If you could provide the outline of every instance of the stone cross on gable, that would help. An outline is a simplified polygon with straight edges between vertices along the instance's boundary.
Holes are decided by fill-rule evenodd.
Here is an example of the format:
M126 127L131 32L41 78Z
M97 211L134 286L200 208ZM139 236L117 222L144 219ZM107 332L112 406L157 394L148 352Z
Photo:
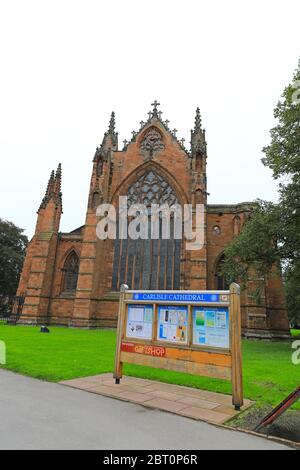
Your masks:
M156 101L158 100L155 100L152 104L151 102L151 107L152 105L154 109L152 110L155 112L157 112L157 106L158 106L161 104Z

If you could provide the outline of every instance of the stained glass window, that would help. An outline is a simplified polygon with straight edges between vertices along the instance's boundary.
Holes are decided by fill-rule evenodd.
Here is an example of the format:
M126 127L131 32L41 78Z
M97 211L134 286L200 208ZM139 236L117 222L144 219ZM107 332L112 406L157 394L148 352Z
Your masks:
M115 240L112 285L113 290L117 290L122 283L126 283L130 288L139 289L180 289L180 270L181 240L174 240L174 222L171 218L171 233L170 239L162 239L162 221L159 219L159 239L141 239ZM178 203L178 199L171 185L159 174L152 170L146 172L136 181L131 185L127 192L128 202L129 207L135 204L143 204L150 209L152 203L160 206L167 203L169 207ZM149 211L149 236L150 234L150 210Z

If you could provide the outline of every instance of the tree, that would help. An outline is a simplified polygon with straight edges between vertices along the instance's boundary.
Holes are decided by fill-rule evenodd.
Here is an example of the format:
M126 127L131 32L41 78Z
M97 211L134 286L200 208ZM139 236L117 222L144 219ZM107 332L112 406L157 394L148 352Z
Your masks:
M299 182L300 168L300 59L294 75L293 82L286 87L282 95L283 100L280 100L274 110L274 117L278 120L278 124L270 131L271 137L271 142L269 146L264 147L263 151L266 155L262 160L263 164L271 168L275 179L285 176L292 182ZM286 186L281 183L281 188Z
M27 236L23 234L23 230L15 225L11 222L0 219L0 295L14 295L16 292L25 256L28 240Z
M244 226L241 232L225 250L225 257L222 272L225 276L228 282L232 282L237 279L245 285L253 268L259 276L263 276L269 273L273 265L280 261L280 252L276 243L279 234L278 217L278 208L275 204L257 200L253 205L253 211L250 217Z
M270 131L271 137L271 143L263 149L264 157L261 162L273 171L273 177L279 180L279 201L278 205L264 201L257 201L254 205L253 214L245 224L239 236L235 238L225 251L225 260L221 271L228 281L238 280L242 283L246 283L253 268L260 276L270 275L275 265L283 267L287 299L287 304L290 318L300 319L300 297L299 293L300 269L300 60L292 82L284 91L280 100L274 110L274 116L279 123Z

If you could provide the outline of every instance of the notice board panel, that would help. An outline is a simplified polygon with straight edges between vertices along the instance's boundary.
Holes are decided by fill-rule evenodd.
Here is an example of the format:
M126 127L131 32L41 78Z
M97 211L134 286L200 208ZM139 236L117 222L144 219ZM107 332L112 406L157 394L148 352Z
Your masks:
M202 345L220 348L230 348L229 329L229 312L228 307L216 307L198 306L193 308L192 319L193 317L193 345Z
M166 341L176 343L186 344L187 342L188 309L186 306L162 305L158 305L158 320L157 339L160 341Z
M150 339L152 338L153 318L153 305L129 305L128 308L126 330L126 337L131 338Z

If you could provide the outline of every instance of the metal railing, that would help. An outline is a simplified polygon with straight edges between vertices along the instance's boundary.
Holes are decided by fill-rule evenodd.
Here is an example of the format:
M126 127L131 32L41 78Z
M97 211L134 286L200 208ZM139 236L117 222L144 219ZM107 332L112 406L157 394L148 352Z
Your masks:
M25 298L22 294L21 296L0 295L0 322L16 324L21 315Z

